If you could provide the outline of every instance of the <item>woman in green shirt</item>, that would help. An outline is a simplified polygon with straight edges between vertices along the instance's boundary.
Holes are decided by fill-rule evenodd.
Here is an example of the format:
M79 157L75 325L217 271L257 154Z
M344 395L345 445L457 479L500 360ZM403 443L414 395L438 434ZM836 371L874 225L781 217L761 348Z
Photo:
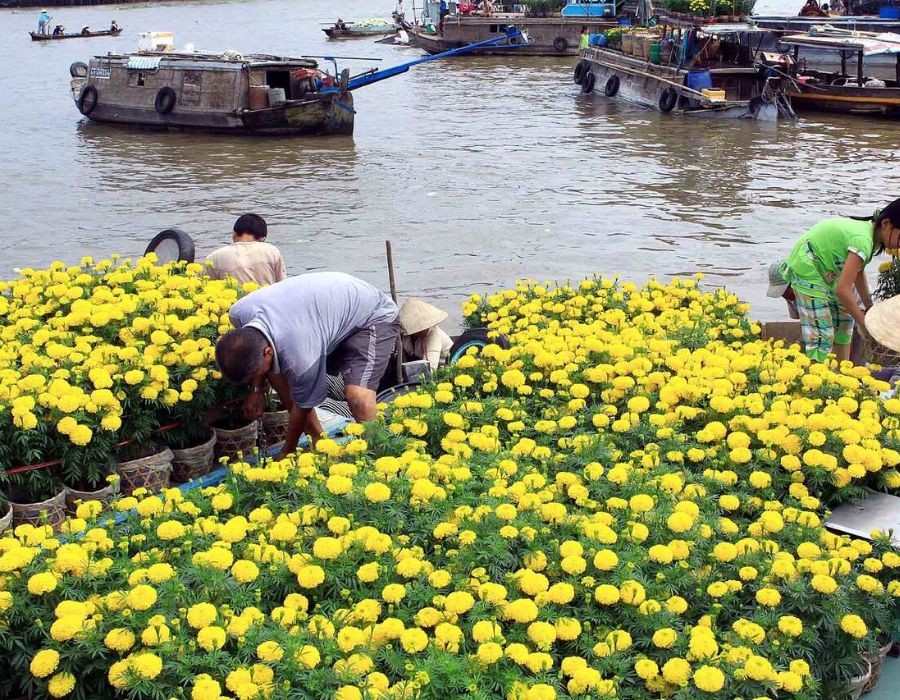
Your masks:
M796 296L806 354L815 361L822 362L833 352L839 361L849 359L854 323L864 328L864 313L872 304L864 269L873 256L888 248L896 248L900 242L900 198L868 218L836 218L823 221L804 233L785 262L784 274ZM859 306L857 294L864 307Z

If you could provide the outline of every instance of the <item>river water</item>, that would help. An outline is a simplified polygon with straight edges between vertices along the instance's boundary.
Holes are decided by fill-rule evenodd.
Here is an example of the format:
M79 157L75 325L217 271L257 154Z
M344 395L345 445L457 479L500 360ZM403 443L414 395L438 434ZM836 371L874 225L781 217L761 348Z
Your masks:
M6 240L0 277L12 276L14 269L113 253L138 254L155 232L175 225L194 235L202 254L227 241L236 215L255 210L269 221L270 240L283 249L290 272L339 268L387 288L384 241L392 240L400 292L438 301L459 320L458 305L467 293L508 285L518 278L577 279L595 272L636 280L705 272L707 284L728 286L753 304L757 318L779 318L782 304L765 298L765 270L806 227L829 215L869 213L875 206L900 195L900 122L811 115L793 123L714 122L662 114L596 96L583 97L571 79L574 59L463 58L427 64L397 78L360 90L356 96L357 122L353 138L261 139L137 131L83 123L68 93L68 65L98 52L134 50L138 31L175 31L178 47L191 40L198 48L313 55L325 53L380 58L384 67L416 58L416 49L379 45L367 40L327 42L320 23L390 14L389 0L255 0L53 9L54 19L73 30L86 24L102 28L114 17L127 31L120 37L32 45L25 33L37 23L35 11L0 11L0 94L5 102L0 130L0 227ZM794 3L772 0L762 11L790 11ZM378 64L365 61L352 64L359 71Z

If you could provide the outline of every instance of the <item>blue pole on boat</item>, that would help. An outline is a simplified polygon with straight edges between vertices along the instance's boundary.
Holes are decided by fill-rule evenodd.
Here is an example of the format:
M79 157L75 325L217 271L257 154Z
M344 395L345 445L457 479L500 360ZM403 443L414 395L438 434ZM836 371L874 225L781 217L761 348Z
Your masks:
M349 81L347 89L352 90L384 80L406 72L414 66L441 59L462 54L482 48L498 45L504 42L513 40L520 37L525 37L524 33L510 25L506 31L506 35L478 42L437 54L428 56L400 65L376 71L367 75L360 76ZM510 48L517 48L526 44L509 44Z

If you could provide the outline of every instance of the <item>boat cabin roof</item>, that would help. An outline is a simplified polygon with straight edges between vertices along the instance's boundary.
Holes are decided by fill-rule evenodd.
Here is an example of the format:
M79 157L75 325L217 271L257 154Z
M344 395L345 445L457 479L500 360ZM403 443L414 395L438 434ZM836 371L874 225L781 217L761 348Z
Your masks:
M717 36L735 34L757 34L769 32L771 30L759 28L755 25L746 23L734 23L732 24L713 24L700 27L700 31L709 36Z
M232 50L220 53L208 52L142 52L135 54L120 54L110 53L104 56L95 56L97 58L127 61L128 68L151 70L159 67L161 62L172 63L185 62L183 63L227 64L234 69L247 64L251 68L285 69L308 68L317 68L318 62L308 58L298 58L264 54L241 54Z
M885 54L900 54L900 34L885 33L867 37L847 35L824 35L811 33L785 36L779 39L779 43L795 46L811 47L828 50L861 52L866 56Z

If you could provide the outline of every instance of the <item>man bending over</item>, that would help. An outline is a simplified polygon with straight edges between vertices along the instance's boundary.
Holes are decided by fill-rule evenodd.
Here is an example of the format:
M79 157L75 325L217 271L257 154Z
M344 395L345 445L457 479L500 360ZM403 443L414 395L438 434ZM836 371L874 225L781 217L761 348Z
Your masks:
M232 306L229 316L235 328L220 339L216 347L217 364L226 378L237 383L250 382L250 391L243 404L244 415L251 420L259 418L264 410L268 383L275 389L285 407L291 410L290 424L279 459L293 453L303 432L314 445L323 431L314 409L326 399L326 374L340 374L345 382L346 399L352 414L359 423L376 419L376 391L388 365L400 331L397 307L391 299L372 285L344 273L321 272L295 276L247 295Z

